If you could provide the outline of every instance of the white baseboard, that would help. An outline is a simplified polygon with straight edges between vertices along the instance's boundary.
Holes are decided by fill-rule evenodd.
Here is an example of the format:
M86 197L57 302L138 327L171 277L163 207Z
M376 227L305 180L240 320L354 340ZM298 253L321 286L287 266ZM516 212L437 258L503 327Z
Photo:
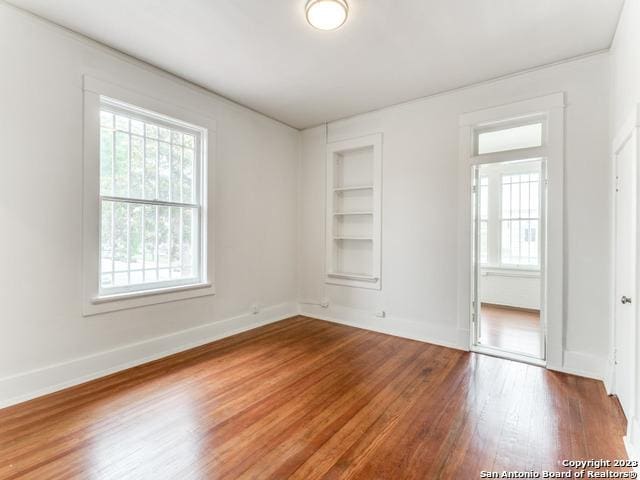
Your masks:
M6 377L0 379L0 408L2 408L76 385L116 372L214 341L226 337L284 319L298 314L298 304L291 302L265 308L256 314L249 313L120 347L83 357Z
M387 316L383 318L375 316L373 312L337 305L330 305L327 309L318 305L300 304L300 314L315 318L396 336L420 341L457 349L468 350L468 342L469 334L468 330L441 325L436 325L397 317Z

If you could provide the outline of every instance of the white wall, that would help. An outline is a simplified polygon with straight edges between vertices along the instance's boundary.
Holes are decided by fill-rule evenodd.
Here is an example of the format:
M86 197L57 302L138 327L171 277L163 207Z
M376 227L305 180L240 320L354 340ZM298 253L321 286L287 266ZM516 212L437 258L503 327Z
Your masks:
M382 288L380 292L324 285L322 275L324 191L324 126L303 131L300 193L301 236L300 299L320 301L324 296L332 302L328 309L303 304L303 311L381 330L461 347L468 343L468 323L457 324L457 296L459 277L457 265L459 213L469 205L459 205L459 115L464 113L560 91L566 92L565 207L566 212L565 239L566 313L564 329L566 335L564 369L598 377L602 375L608 349L609 283L610 271L609 238L610 212L608 146L608 55L600 54L452 92L415 101L331 123L327 127L329 142L379 131L383 133ZM388 315L384 319L374 316L381 309Z
M228 332L296 313L296 195L300 132L234 104L151 67L0 3L0 144L2 148L0 183L0 405L18 399L128 364L205 341ZM82 156L82 77L84 73L129 87L133 86L148 95L203 113L217 121L217 154L214 210L216 238L210 238L216 269L217 295L94 316L82 317L81 240ZM258 316L246 315L254 302L264 309Z
M611 134L615 134L630 114L634 104L640 103L640 0L626 0L621 15L610 53L611 75Z
M610 132L613 139L633 110L640 101L640 0L626 0L610 53L611 87L611 97ZM635 406L635 418L629 419L627 444L630 456L634 455L636 459L640 459L640 393L639 388L640 380L636 379ZM640 353L637 348L640 344L640 327L636 326L636 378L640 373ZM640 298L640 288L636 293L636 297Z
M500 269L484 268L481 270L480 285L480 298L481 302L485 303L539 310L540 308L540 276L529 272L521 274L511 271L505 271Z

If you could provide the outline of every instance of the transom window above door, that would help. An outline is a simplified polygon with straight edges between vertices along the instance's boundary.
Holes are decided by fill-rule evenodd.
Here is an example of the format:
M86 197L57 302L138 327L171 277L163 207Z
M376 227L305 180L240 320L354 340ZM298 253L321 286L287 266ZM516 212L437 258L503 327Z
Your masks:
M476 130L476 155L481 155L542 146L544 142L544 122L535 120L528 123L520 124L509 124Z

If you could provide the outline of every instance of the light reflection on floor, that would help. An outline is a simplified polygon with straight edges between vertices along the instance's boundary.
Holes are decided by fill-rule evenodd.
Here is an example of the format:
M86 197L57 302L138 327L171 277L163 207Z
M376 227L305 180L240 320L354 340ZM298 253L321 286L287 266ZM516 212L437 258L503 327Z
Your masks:
M490 306L483 303L481 310L481 327L480 344L512 352L520 353L540 358L541 354L540 312L526 311L505 307Z
M184 472L189 472L189 480L202 478L200 465L201 457L201 434L198 430L199 416L188 385L176 385L175 389L182 389L178 395L172 388L171 395L156 395L163 398L144 398L138 401L134 391L124 397L116 397L117 404L106 402L98 407L100 411L91 412L101 418L101 421L93 425L90 465L93 480L133 478L166 479L184 478ZM126 397L131 397L132 404L126 402ZM104 429L103 425L109 425L108 431ZM139 408L134 404L139 401ZM160 464L162 469L158 470Z

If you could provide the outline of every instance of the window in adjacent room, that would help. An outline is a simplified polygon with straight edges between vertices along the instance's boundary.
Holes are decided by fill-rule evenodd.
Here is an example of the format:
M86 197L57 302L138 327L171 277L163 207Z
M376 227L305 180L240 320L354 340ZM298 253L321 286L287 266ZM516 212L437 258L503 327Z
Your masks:
M501 264L508 265L535 267L539 266L540 184L540 175L538 170L526 173L502 175L501 210Z

